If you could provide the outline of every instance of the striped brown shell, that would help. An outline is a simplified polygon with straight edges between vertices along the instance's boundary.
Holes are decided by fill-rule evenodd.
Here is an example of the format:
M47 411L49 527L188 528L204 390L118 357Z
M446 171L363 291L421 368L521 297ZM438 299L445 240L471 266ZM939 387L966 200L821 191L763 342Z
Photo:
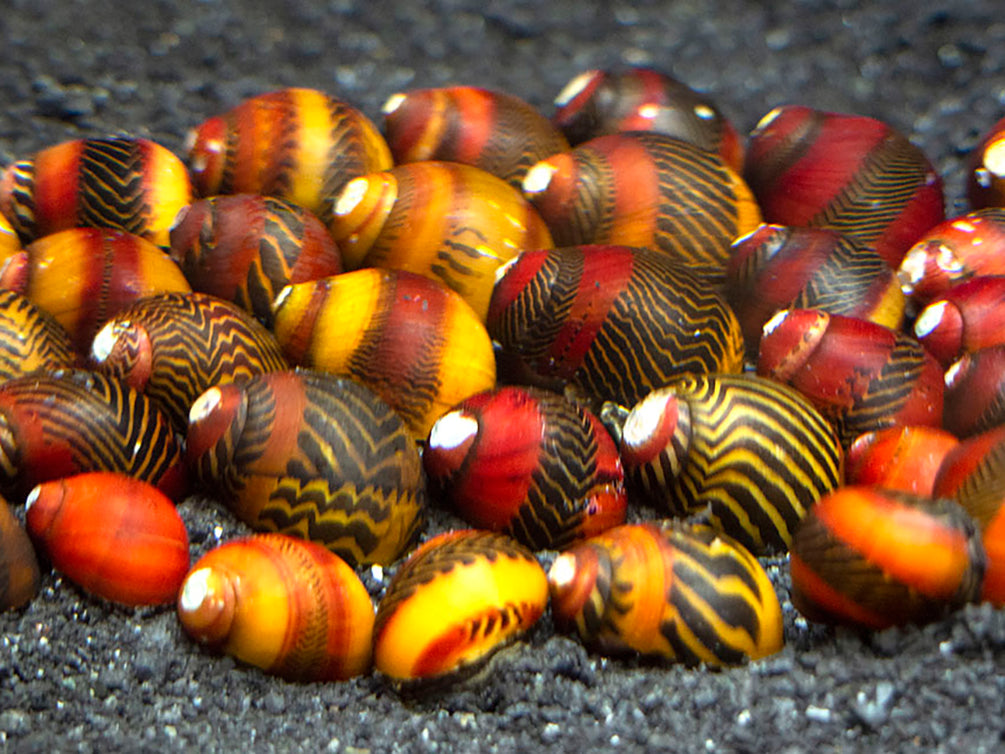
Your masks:
M77 358L68 333L49 313L37 307L28 299L11 290L0 290L0 380L12 378L39 370L73 367Z

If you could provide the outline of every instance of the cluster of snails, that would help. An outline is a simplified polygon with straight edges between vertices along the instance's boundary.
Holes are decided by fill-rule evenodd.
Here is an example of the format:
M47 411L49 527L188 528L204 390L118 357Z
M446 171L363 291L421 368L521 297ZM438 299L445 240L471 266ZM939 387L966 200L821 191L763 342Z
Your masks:
M1005 604L1005 322L997 313L1005 302L1005 118L992 128L973 156L970 214L946 221L941 180L920 150L882 121L791 106L776 108L743 140L713 102L665 74L642 68L579 75L560 93L550 120L516 97L468 86L396 94L385 105L382 131L353 106L320 91L292 88L255 97L193 129L185 161L146 139L85 138L45 149L5 169L0 194L0 494L25 505L22 517L0 503L0 608L20 608L34 596L40 578L36 552L89 594L126 605L174 604L185 632L202 643L289 680L339 680L375 669L398 682L454 676L528 630L550 608L556 624L596 650L717 666L769 656L783 646L781 605L759 557L789 553L793 604L809 619L873 628L932 620L972 600ZM213 548L194 564L176 502L191 492L217 500L257 533ZM473 528L439 533L418 546L432 502L448 507ZM355 569L394 565L395 573L376 608ZM534 553L559 550L547 574Z

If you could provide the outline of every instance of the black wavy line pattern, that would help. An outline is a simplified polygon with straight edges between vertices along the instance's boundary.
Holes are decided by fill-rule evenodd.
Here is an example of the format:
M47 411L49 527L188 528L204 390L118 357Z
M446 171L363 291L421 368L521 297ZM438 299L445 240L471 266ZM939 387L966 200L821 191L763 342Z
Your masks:
M83 140L78 181L78 223L90 227L107 227L120 229L142 237L147 229L151 210L146 193L146 149L142 143L130 138L108 138Z
M838 239L832 251L814 273L797 297L788 304L789 308L821 308L831 313L852 316L862 313L863 305L874 303L870 298L875 296L876 281L883 279L888 283L892 280L892 272L886 262L872 249L843 238Z
M597 243L599 239L610 239L614 222L615 195L617 190L616 172L607 155L587 144L568 153L574 161L569 169L575 179L575 192L572 200L564 207L565 213L548 224L555 246Z
M77 359L67 332L47 313L35 306L29 299L10 290L0 290L0 377L5 379L15 377L37 368L53 369L72 366Z
M371 172L371 159L368 154L366 141L369 137L361 120L361 115L351 106L333 97L327 97L330 144L327 155L327 162L320 197L334 197L349 180ZM333 201L323 201L317 214L322 223L327 225L331 219L334 206Z
M11 178L10 211L6 214L8 219L23 242L34 239L38 234L36 217L37 209L34 193L35 177L35 163L33 159L26 159L15 163L8 168Z

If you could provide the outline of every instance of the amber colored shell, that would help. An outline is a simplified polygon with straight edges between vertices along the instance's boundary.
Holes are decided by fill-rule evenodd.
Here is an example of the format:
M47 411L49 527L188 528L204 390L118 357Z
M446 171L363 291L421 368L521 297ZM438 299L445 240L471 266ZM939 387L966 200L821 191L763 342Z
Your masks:
M420 89L394 94L383 105L384 133L396 164L428 160L446 160L475 166L495 175L518 189L526 172L534 163L551 155L568 149L569 145L560 130L528 103L512 95L470 86L454 86L440 88Z
M988 130L970 156L968 163L967 193L971 208L978 209L989 207L1005 207L1005 118L1002 118Z
M308 210L275 198L248 194L212 197L194 202L180 213L170 235L172 257L180 266L193 289L236 303L267 326L271 323L271 311L274 298L286 284L302 282L340 273L342 268L340 251L324 225Z
M883 122L869 117L819 111L804 106L777 107L764 116L749 136L743 174L761 207L766 222L794 226L826 227L852 237L873 249L895 269L907 251L927 230L945 219L942 180L924 153L902 134Z
M761 213L745 181L713 153L659 133L633 132L599 137L538 163L530 169L522 185L525 194L539 211L550 231L557 247L584 244L614 244L647 247L661 251L674 260L704 269L708 274L721 276L727 261L732 240L754 230L761 222Z
M504 269L495 289L487 320L488 332L499 345L500 367L522 373L518 381L540 384L561 391L566 382L598 401L610 400L628 406L680 375L716 372L740 372L743 364L743 340L735 315L711 283L658 252L615 246L587 246L527 252Z
M39 483L90 471L109 471L122 473L153 484L173 500L178 500L185 491L187 480L181 446L166 416L143 395L118 381L97 373L80 370L63 370L43 375L29 375L0 383L0 492L21 498Z
M504 532L532 549L556 549L625 522L627 500L622 467L616 446L596 416L560 395L534 388L506 387L475 394L442 416L433 426L422 459L430 481L436 483L461 517L473 526Z
M0 212L0 269L5 264L8 259L22 248L20 240L13 226L7 218Z
M931 228L908 251L897 270L902 289L918 310L945 293L955 285L976 276L1005 275L1005 208L987 208L945 221Z
M185 164L169 150L149 140L128 137L78 139L52 146L8 167L0 180L0 209L25 242L74 227L100 227L123 230L162 247L168 246L168 231L179 210L191 201L192 190Z
M952 433L938 427L924 426L895 426L862 434L851 443L846 454L845 483L851 485L871 485L926 496L933 495L936 476L945 457L960 443Z
M38 371L71 367L75 365L77 357L68 333L49 313L36 306L27 298L11 290L0 290L0 381Z
M486 660L500 646L524 633L541 617L548 603L547 576L530 551L502 534L473 530L450 531L428 540L398 569L379 604L374 629L374 665L381 673L399 682L444 677Z
M439 161L423 161L357 178L347 184L335 201L329 229L341 250L346 268L371 267L402 269L436 279L461 295L480 317L484 318L499 266L526 249L549 248L554 244L545 223L520 192L501 179L473 166Z
M90 363L94 369L122 381L150 398L169 418L179 431L184 432L188 425L189 410L193 402L210 386L244 381L257 374L285 370L288 366L273 335L238 306L204 293L166 293L141 299L109 319L95 337L90 348Z
M105 321L139 298L162 292L189 292L190 287L179 267L159 248L139 237L119 230L88 228L74 228L49 235L30 244L21 253L23 261L19 266L13 258L0 275L0 287L15 290L52 315L69 333L77 351L86 353L95 334Z
M965 355L946 370L945 377L944 406L944 427L959 437L970 437L1005 423L1005 343L981 349Z
M313 89L289 88L252 97L220 115L209 118L190 132L187 147L187 158L197 196L204 197L222 194L248 193L272 196L303 206L327 223L331 210L331 198L351 178L391 167L392 159L386 143L374 124L361 112L344 101Z
M217 651L291 681L341 681L367 672L371 664L371 644L374 615L373 603L358 576L344 561L320 546L280 534L265 534L233 540L214 548L198 560L186 576L176 606L181 625L192 638Z
M34 548L25 529L14 515L6 500L0 497L0 612L19 608L28 603L39 591L41 580L39 565Z
M118 473L96 472L76 475L43 483L35 487L26 500L26 522L28 531L58 571L88 592L108 600L130 606L167 604L175 600L189 566L189 543L185 526L172 501L152 485Z
M559 555L548 572L553 615L560 630L576 632L585 644L605 654L639 653L644 656L695 665L702 663L712 666L734 665L776 653L783 647L782 616L779 601L766 572L754 556L736 542L706 526L688 526L676 523L644 523L619 526L574 546Z
M862 243L831 230L810 227L802 228L763 224L755 231L734 241L726 274L725 296L740 321L748 354L755 357L763 326L777 310L785 308L820 308L832 313L861 318L898 330L904 319L905 299L894 271L876 252Z
M1005 276L980 276L955 285L923 309L918 315L914 323L914 334L930 353L937 358L943 367L947 367L966 353L1005 343Z
M662 509L679 517L702 512L711 524L756 554L787 549L797 524L816 501L842 483L842 450L833 428L802 395L787 386L750 374L734 375L700 375L681 378L643 398L628 413L621 431L621 454L630 488Z
M702 149L717 153L729 167L738 172L742 169L744 147L738 133L711 99L665 73L647 67L634 67L624 71L587 70L570 80L555 99L555 113L552 119L574 145L602 135L628 131L655 131L689 142Z
M186 454L195 479L256 531L275 531L321 543L353 565L390 564L415 540L424 522L425 481L417 448L403 421L382 399L362 385L324 373L302 370L255 375L240 386L233 383L209 388L191 407Z
M873 487L847 486L819 500L797 530L790 553L793 604L809 620L858 626L877 630L896 625L931 622L968 603L979 599L987 560L975 522L955 502Z
M292 363L348 377L371 388L402 416L417 439L424 439L437 418L469 395L494 387L496 374L493 346L482 322L459 295L435 281L405 271L366 269L287 287L277 299L273 329L284 353Z
M940 426L942 422L944 393L943 372L939 364L913 337L867 321L828 313L820 310L792 309L780 311L765 325L760 345L757 372L787 384L802 392L821 413L834 424L845 447L862 433L888 427L912 425Z

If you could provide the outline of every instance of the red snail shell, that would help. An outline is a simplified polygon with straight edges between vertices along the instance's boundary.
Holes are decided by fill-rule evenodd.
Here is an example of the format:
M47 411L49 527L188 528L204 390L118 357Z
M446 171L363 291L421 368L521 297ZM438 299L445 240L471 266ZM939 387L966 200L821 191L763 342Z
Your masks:
M955 285L923 309L914 322L914 334L930 353L937 358L943 367L947 367L966 353L972 353L980 349L1005 343L1005 277L980 276Z
M39 591L41 579L39 565L34 548L25 529L14 515L6 500L0 497L0 612L21 607L30 601Z
M851 442L845 457L845 483L849 485L867 486L871 485L926 496L933 495L936 476L946 456L959 444L959 440L948 431L933 426L895 426L864 433Z
M1005 423L1005 343L966 354L948 368L945 374L944 421L945 428L959 437L970 437Z
M1002 118L988 130L970 156L968 168L967 193L971 207L978 209L989 207L1005 207L1005 118Z

